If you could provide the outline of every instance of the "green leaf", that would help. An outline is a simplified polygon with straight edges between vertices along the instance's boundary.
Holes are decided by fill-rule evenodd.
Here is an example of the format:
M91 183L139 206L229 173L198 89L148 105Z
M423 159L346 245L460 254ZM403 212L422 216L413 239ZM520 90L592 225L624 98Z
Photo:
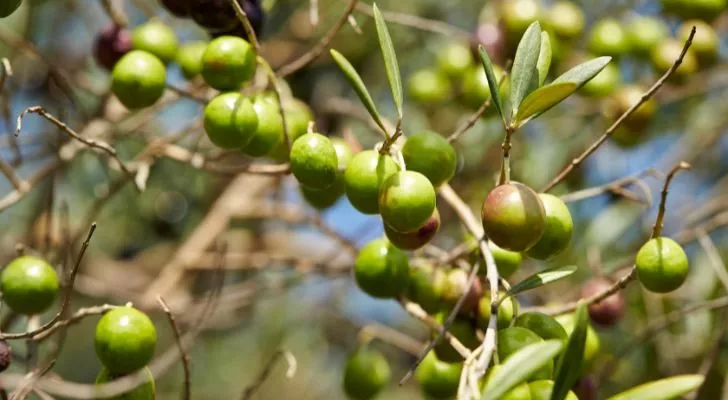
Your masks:
M537 69L539 77L539 86L542 86L548 74L551 65L552 57L552 50L550 38L548 32L541 32L541 39L540 50L537 63Z
M514 119L516 123L525 123L529 118L540 114L546 111L562 101L575 92L577 88L577 84L570 82L563 82L559 83L553 83L537 89L526 97L523 101Z
M505 116L503 112L502 103L500 96L499 85L498 79L495 75L490 57L488 56L487 52L481 44L479 48L480 57L485 71L491 96L491 101L495 107L505 124Z
M359 75L351 64L342 54L332 48L330 52L334 60L342 71L352 87L378 126L385 132L387 132L383 122L369 93Z
M575 316L575 325L567 343L566 348L563 354L559 359L555 375L555 381L550 400L564 400L571 389L582 374L582 366L587 335L588 321L586 305L582 304L577 309Z
M691 392L700 386L704 380L704 377L700 375L681 375L643 384L608 398L607 400L670 400Z
M563 344L560 340L550 340L544 342L527 345L508 357L492 375L488 380L483 393L483 399L496 400L500 398L511 389L524 381L549 362L560 352Z
M539 77L536 68L541 46L541 31L540 24L536 21L530 25L524 34L519 43L514 59L513 67L511 72L510 93L510 98L512 109L512 115L515 116L522 101L529 93L538 87L538 81Z
M577 266L563 266L557 267L550 268L532 275L526 278L513 286L506 292L505 297L512 296L547 284L564 278L572 274L577 270Z
M373 12L378 36L385 64L387 74L398 115L399 119L402 120L403 108L403 91L399 67L394 48L390 35L383 17L375 2L373 5Z
M572 82L577 84L577 89L581 87L598 74L610 62L612 58L608 56L603 56L591 60L574 67L554 80L553 83L566 82Z

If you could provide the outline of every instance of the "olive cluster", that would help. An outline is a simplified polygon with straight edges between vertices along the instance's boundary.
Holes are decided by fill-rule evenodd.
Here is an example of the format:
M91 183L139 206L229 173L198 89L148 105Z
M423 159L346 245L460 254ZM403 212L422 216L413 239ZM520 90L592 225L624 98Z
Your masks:
M161 0L162 5L171 13L177 17L192 19L195 23L215 37L224 36L237 36L245 39L249 39L245 30L229 0ZM259 35L263 29L265 16L259 0L236 0L245 13L256 34Z
M97 383L104 383L144 368L153 358L157 341L156 327L146 314L130 306L114 308L104 315L97 323L94 342L96 353L104 368L100 372L97 378ZM59 282L57 272L45 259L27 254L16 258L4 267L0 276L0 289L3 301L13 312L28 316L38 315L48 310L58 297ZM149 381L129 392L122 398L154 399L154 380L148 368ZM10 347L3 341L0 345L0 371L7 369L10 363Z

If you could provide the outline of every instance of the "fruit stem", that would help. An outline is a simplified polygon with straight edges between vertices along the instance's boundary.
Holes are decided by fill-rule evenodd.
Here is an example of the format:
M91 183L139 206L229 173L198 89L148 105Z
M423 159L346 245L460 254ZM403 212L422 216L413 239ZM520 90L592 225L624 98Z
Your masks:
M238 18L241 22L248 38L251 43L253 47L254 52L257 57L260 51L260 46L256 35L251 23L250 22L246 13L237 0L229 0Z
M396 125L394 134L390 136L385 132L387 135L386 139L379 150L380 154L385 155L389 154L392 146L403 134L401 125L403 120L399 119Z
M656 221L653 227L652 238L658 238L661 234L663 226L663 222L666 209L666 203L668 192L669 187L672 180L676 173L684 169L688 169L692 166L685 161L681 161L669 172L666 178L661 194L661 200L659 205L659 209Z
M264 68L266 74L269 78L270 82L274 89L275 96L278 103L284 134L286 153L290 152L291 143L285 114L285 108L283 102L283 94L280 82L273 69L263 57L257 55L256 59L258 64ZM235 4L236 1L232 0Z
M512 147L511 144L511 137L517 128L512 124L506 126L506 131L504 140L502 144L502 148L503 154L502 161L501 170L498 183L498 186L510 183L510 151Z

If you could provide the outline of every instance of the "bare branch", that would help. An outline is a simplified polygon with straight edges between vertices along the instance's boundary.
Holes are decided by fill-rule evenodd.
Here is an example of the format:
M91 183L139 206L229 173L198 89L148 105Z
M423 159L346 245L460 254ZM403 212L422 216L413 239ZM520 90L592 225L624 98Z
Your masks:
M292 354L286 351L276 351L266 364L263 369L253 383L244 390L241 399L244 400L249 400L268 378L273 368L282 355L286 359L289 364L289 369L286 375L289 378L293 376L296 367L295 358Z
M183 400L189 400L191 391L190 386L190 375L189 358L187 354L181 338L181 333L174 316L169 307L162 297L158 295L157 299L162 309L165 313L168 319L174 335L176 343L180 352L180 356L182 361L184 375L182 397Z

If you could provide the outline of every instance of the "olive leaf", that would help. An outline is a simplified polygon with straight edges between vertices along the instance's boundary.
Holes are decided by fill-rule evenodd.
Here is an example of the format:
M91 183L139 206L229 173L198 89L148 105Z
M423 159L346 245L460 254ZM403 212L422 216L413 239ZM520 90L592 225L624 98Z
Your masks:
M539 86L543 85L547 76L551 66L552 56L552 50L550 38L548 32L541 32L541 45L537 63L537 69L539 77Z
M586 304L580 304L575 315L575 326L569 338L565 349L557 364L553 388L550 400L564 400L581 375L582 371L582 366L587 335L588 321L586 308Z
M530 25L521 39L517 48L511 73L510 92L510 99L512 110L512 115L515 116L522 101L528 94L538 87L538 82L539 76L536 68L540 52L541 42L541 31L540 24L536 21Z
M577 84L577 89L581 87L603 70L612 58L608 56L603 56L588 61L572 68L554 80L553 83L570 82Z
M577 266L561 266L547 269L543 271L534 274L524 279L510 288L506 293L504 297L512 296L547 284L564 278L572 274L577 270Z
M506 120L502 107L502 102L500 97L499 84L498 79L496 78L490 58L483 46L480 44L479 49L480 57L484 68L491 96L491 100L502 119L505 125Z
M385 64L387 74L395 104L399 119L402 120L403 108L403 92L399 67L391 37L383 17L375 2L373 5L373 13L375 21L377 33Z
M553 359L562 349L563 343L558 340L549 340L544 342L536 343L525 346L507 358L489 378L484 389L483 394L483 399L495 400L499 399L511 389L528 379L533 373L537 371Z
M334 60L342 71L352 87L355 91L362 102L377 125L385 132L387 131L380 115L377 110L373 100L361 78L349 61L340 53L332 48L330 52Z
M677 398L694 390L700 386L704 380L704 376L692 374L694 375L681 375L663 379L643 384L608 398L607 400L667 400Z
M529 120L539 115L548 110L568 97L575 92L577 88L577 84L570 82L563 82L559 83L553 83L542 87L535 90L524 99L514 119L517 124L524 124Z

